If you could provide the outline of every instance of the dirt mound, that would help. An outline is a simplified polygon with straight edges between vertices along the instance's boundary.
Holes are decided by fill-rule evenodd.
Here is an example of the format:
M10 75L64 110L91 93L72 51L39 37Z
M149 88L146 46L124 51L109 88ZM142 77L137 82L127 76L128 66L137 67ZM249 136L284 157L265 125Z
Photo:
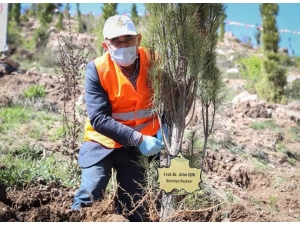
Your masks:
M55 222L79 222L84 221L107 222L111 221L120 222L125 222L129 220L120 215L116 215L112 206L108 207L106 203L102 202L95 202L92 207L84 208L80 211L73 211L69 209L72 203L73 193L69 188L60 187L54 184L53 187L37 185L23 189L14 190L7 193L5 191L0 193L6 193L5 198L2 198L0 202L0 221L5 222L44 222L48 221Z

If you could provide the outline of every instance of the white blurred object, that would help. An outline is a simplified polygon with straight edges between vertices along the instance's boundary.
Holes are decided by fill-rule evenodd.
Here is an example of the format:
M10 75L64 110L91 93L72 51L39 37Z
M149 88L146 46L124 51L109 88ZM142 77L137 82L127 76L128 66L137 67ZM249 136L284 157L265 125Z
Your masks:
M1 26L0 33L0 52L4 52L8 50L8 47L6 42L7 40L7 23L8 7L8 3L0 3L0 28Z

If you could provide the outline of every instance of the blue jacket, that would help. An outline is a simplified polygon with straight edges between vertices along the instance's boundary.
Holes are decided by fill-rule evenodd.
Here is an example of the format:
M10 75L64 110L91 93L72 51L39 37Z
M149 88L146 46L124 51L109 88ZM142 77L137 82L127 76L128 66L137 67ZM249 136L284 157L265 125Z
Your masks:
M101 85L95 65L93 61L92 61L87 64L86 68L85 85L84 87L85 91L85 101L89 119L93 128L97 131L101 130L102 134L120 143L125 147L132 148L136 148L127 146L129 138L134 130L131 128L126 126L121 123L117 122L111 117L112 113L112 109L109 101L108 96ZM80 149L78 158L78 162L81 167L89 167L95 164L112 152L114 150L104 148L101 144L96 142L88 141L83 143Z

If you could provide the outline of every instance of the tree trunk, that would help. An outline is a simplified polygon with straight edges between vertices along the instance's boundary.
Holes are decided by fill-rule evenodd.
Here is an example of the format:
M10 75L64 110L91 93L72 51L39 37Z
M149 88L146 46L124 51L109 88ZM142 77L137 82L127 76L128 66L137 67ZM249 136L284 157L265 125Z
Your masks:
M173 215L173 214L176 210L177 199L178 195L173 194L172 192L168 193L163 192L162 197L161 207L160 216L160 221L163 221L167 218ZM172 156L166 155L165 165L161 165L169 167L171 162L171 157L178 154L181 148L180 142L177 140L181 140L183 135L184 129L184 127L178 128L177 128L175 124L173 124L173 128L171 134L171 145L169 149L168 148L169 154Z
M177 196L170 192L171 193L163 193L162 198L162 202L160 216L161 219L159 220L163 221L168 217L169 217L174 214L174 213L176 210Z

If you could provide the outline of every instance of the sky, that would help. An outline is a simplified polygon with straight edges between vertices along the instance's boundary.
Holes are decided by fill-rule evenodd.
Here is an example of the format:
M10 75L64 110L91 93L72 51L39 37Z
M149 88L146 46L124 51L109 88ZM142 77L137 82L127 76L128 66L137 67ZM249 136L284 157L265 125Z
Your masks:
M225 27L225 31L231 31L235 37L244 42L247 42L250 36L252 45L257 46L256 40L254 34L255 34L257 25L261 25L262 21L259 9L260 3L224 3L226 6L226 15L227 15ZM295 56L300 56L300 3L278 3L279 7L279 12L276 19L277 23L277 27L280 32L280 38L279 47L288 48L290 56L292 56L293 51ZM103 3L80 3L79 6L82 14L93 13L93 15L101 15ZM116 11L120 14L125 14L131 12L132 3L119 3ZM145 15L145 7L143 3L136 3L138 14L142 16ZM70 3L71 8L69 13L74 14L76 13L76 3ZM32 3L22 3L22 8L27 7Z

